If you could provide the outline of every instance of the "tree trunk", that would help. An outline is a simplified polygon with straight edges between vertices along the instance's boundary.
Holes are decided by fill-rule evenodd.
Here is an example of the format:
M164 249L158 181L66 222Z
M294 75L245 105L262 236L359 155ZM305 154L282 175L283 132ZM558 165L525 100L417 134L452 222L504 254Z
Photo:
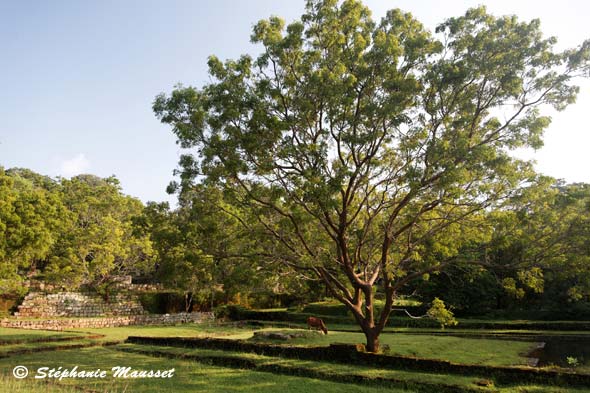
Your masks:
M365 350L368 352L379 352L379 336L382 330L382 325L375 324L374 304L373 299L372 288L364 291L365 298L364 309L364 314L359 307L349 305L349 308L366 337L366 343Z
M187 312L187 313L191 311L192 301L192 292L187 292L189 293L185 293L185 312Z
M365 330L364 333L366 337L366 346L365 348L367 352L371 352L374 353L379 351L379 333L378 333L372 328Z

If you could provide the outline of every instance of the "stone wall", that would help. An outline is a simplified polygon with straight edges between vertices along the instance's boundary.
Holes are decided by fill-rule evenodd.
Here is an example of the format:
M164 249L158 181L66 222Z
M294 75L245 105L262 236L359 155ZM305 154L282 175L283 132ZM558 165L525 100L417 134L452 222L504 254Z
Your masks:
M147 291L160 291L165 288L160 284L136 284L132 283L132 276L127 275L125 276L117 276L113 278L114 288L136 292ZM24 286L31 292L47 292L56 293L64 290L60 285L47 283L41 280L35 279L29 279L24 281Z
M58 330L77 328L95 328L112 327L134 325L172 325L184 323L200 323L214 319L213 313L206 313L197 312L193 313L163 314L154 314L122 316L117 316L102 318L84 318L68 319L70 318L58 319L32 320L8 318L0 320L0 327L31 329Z
M30 292L25 298L14 315L18 318L41 318L64 317L89 317L112 316L141 315L146 314L146 312L135 294L127 292L120 292L111 296L109 303L106 303L100 295L90 293L68 292L50 293L34 292Z

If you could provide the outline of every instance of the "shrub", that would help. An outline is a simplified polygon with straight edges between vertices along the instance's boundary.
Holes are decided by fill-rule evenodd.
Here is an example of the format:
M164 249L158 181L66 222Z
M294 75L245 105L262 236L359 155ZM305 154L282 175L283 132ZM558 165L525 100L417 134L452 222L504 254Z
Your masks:
M434 298L431 308L427 311L427 315L431 318L439 322L442 330L447 326L454 326L458 324L458 321L454 317L453 313L446 308L444 302L438 298Z
M139 295L140 302L146 311L150 313L157 314L173 313L185 311L184 307L185 303L184 294L175 292L144 292Z

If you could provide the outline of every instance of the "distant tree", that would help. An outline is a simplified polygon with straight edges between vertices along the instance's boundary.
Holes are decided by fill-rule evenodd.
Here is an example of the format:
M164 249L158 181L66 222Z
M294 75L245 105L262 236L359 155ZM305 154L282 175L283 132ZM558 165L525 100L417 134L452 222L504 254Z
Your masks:
M578 48L558 53L553 51L554 38L543 39L538 20L522 23L514 17L493 17L482 7L468 10L464 16L448 19L437 28L435 37L408 13L392 9L378 24L371 19L369 10L357 1L308 1L303 17L287 26L276 16L256 23L251 39L262 48L256 60L247 55L224 63L212 55L208 63L212 82L199 89L179 86L169 95L157 96L153 110L163 123L170 124L182 148L189 149L181 158L181 187L189 188L202 180L240 191L233 194L235 205L249 208L266 232L266 252L258 250L260 258L277 260L322 279L335 297L347 306L366 335L367 351L378 351L378 337L387 322L397 293L411 281L459 262L473 239L461 233L477 234L480 220L471 220L474 214L496 206L514 193L533 176L530 164L512 158L507 151L519 147L541 147L541 136L551 119L540 115L539 107L549 104L559 110L574 102L578 90L573 79L589 74L590 40ZM379 286L386 303L377 319L374 310L375 286ZM427 248L438 251L438 258L428 258Z
M531 312L542 310L556 312L562 315L569 310L563 305L576 302L586 302L590 300L590 276L587 269L590 252L590 186L586 184L568 184L540 175L536 181L498 209L486 213L486 220L494 229L492 235L476 248L479 256L473 259L480 260L482 265L456 264L443 273L432 275L411 289L427 301L434 296L442 297L459 312L464 314L480 315L495 309L506 310L526 309Z
M48 176L43 175L26 168L11 168L6 170L6 174L14 179L17 184L16 187L28 189L35 188L40 188L50 192L58 191L60 187L59 182Z
M454 326L458 324L457 320L454 318L454 314L449 310L445 306L443 301L436 297L435 297L433 301L431 306L427 312L427 315L431 318L438 321L440 324L442 330L447 326Z
M490 245L492 252L491 257L496 259L496 265L514 270L513 276L504 278L503 285L508 292L516 298L522 298L527 291L542 293L548 278L550 282L561 282L565 293L561 294L560 299L573 301L590 300L590 278L587 267L590 262L590 185L577 183L568 185L549 178L545 178L510 203L512 208L496 213L495 235Z
M151 243L147 234L137 235L134 226L135 218L142 214L143 206L139 200L122 194L118 180L113 177L104 179L90 175L81 175L69 179L61 179L61 191L63 203L74 216L70 226L63 231L55 246L45 269L45 277L48 281L56 283L68 288L76 288L82 284L86 284L94 288L108 300L110 289L115 282L114 277L124 274L139 274L153 268Z
M293 280L285 280L280 268L275 269L257 261L258 255L255 250L259 247L255 238L257 220L247 216L238 207L229 205L220 189L213 187L199 186L181 193L179 207L171 211L167 203L156 204L152 203L148 204L145 214L154 247L158 254L158 269L156 278L168 286L184 291L189 296L199 300L208 299L211 303L218 302L226 303L236 301L244 302L254 293L286 290Z
M210 294L214 272L214 265L211 256L204 253L199 243L200 239L194 228L195 223L187 221L179 212L170 210L168 203L157 203L149 202L145 210L145 220L157 258L157 266L155 274L155 279L169 287L184 293L185 297L185 311L189 311L194 299L206 297Z
M69 223L72 217L63 204L58 194L41 187L53 188L53 184L40 176L29 171L25 176L21 176L15 171L10 170L6 172L0 167L0 295L15 295L26 293L26 287L22 284L28 276L36 273L38 265L48 257L57 240L59 235ZM35 175L36 180L43 179L40 183L31 180L31 174Z

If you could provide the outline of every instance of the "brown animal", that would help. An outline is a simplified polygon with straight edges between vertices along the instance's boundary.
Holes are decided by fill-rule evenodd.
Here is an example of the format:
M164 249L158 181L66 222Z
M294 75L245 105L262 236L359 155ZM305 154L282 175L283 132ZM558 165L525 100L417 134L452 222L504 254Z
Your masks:
M307 322L308 327L309 329L313 328L317 328L321 330L327 335L328 331L322 319L314 317L308 317Z

